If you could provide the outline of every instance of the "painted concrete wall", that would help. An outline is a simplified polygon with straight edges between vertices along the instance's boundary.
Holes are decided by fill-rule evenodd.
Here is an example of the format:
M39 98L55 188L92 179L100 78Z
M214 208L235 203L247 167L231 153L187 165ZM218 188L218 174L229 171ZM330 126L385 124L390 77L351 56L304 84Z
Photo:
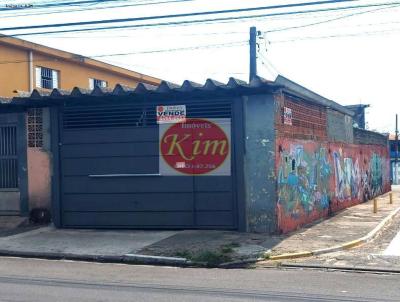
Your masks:
M20 49L18 49L4 45L0 45L0 60L3 61L12 62L17 61L22 63L8 64L0 64L0 97L12 97L17 95L13 91L17 89L25 91L29 91L29 73L28 52Z
M354 143L363 145L368 144L388 145L388 137L382 134L375 132L363 129L358 128L354 128Z
M327 128L328 140L332 142L340 142L353 143L353 120L351 116L342 113L331 109L327 109Z
M387 147L379 145L360 145L336 143L318 142L306 140L279 138L276 143L276 166L278 193L277 213L278 219L278 231L284 233L294 230L303 225L327 216L331 213L367 200L390 190L389 170L389 156Z
M107 65L103 67L88 65L83 57L78 56L71 54L68 60L56 56L60 51L52 49L52 54L46 54L37 50L44 47L36 44L36 46L33 52L33 77L35 77L35 67L45 67L60 71L59 78L60 89L71 89L75 87L85 88L89 89L89 78L94 78L107 81L109 87L113 88L117 83L135 87L139 80L128 74L133 73L127 70L125 75L121 68L116 68L115 66ZM30 91L29 49L23 48L0 42L0 61L21 62L17 64L0 64L0 97L13 97L17 96L14 90L26 91ZM150 83L159 84L160 80L145 75L141 75L141 80ZM33 88L36 88L36 82L33 78ZM23 47L29 47L28 44Z
M275 213L276 199L276 186L274 165L275 157L275 137L274 120L275 104L272 95L258 95L252 96L244 97L245 144L245 177L246 199L247 230L251 232L274 232L276 228L276 217Z
M51 205L51 165L52 155L50 149L50 117L49 108L43 108L43 147L39 148L34 148L30 147L27 149L28 167L28 177L29 199L29 207L30 209L42 207L50 209Z

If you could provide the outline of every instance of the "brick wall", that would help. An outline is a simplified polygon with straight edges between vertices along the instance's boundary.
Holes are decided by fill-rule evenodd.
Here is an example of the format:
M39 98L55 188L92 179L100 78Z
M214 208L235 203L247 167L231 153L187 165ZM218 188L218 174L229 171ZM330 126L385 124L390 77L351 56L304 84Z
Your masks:
M276 124L277 137L283 137L297 139L326 140L327 138L327 115L326 110L324 107L293 97L283 94L275 94L276 106L276 117L275 126ZM292 125L286 125L283 121L283 117L284 107L290 108L292 111Z

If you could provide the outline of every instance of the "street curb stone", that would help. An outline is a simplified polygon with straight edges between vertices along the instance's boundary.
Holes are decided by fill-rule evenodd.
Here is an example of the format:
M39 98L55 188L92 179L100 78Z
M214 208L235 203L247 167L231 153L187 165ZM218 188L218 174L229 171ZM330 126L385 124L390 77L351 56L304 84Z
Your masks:
M223 263L219 265L218 264L218 268L239 268L248 265L253 264L257 262L263 260L259 258L249 258L247 259L246 259L234 261Z
M369 272L376 273L391 273L400 274L400 270L398 269L392 269L381 267L377 267L355 266L335 266L327 265L311 264L289 263L284 263L284 262L279 265L279 267L284 268L293 268L316 269L338 270L347 271ZM272 267L268 267L271 268L276 268L276 266Z
M174 265L183 266L181 265L186 265L191 263L188 259L179 257L174 257L154 256L138 254L125 254L123 257L123 261L127 263L132 263L153 264Z
M7 257L33 258L41 259L56 260L68 260L81 261L96 262L119 263L123 261L123 256L105 255L80 254L63 253L53 252L36 252L24 251L4 250L0 250L0 256Z
M10 257L31 258L51 260L61 260L84 261L89 262L112 263L140 264L153 265L161 265L183 267L193 266L193 263L184 258L163 257L133 254L121 255L117 256L113 255L103 255L81 254L60 253L54 252L32 252L22 251L0 250L0 256L5 257Z

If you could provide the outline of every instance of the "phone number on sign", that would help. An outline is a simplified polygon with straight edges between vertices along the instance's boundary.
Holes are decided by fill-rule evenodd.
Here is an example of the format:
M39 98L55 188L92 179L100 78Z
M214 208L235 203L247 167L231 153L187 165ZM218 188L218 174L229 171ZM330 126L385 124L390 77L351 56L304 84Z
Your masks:
M214 164L197 164L183 163L180 162L176 163L175 167L179 169L214 169L216 168L216 165Z

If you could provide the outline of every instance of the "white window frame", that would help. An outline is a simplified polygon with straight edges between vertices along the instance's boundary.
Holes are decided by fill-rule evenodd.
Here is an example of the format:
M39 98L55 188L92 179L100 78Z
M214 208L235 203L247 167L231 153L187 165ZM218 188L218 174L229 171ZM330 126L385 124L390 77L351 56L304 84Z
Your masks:
M59 82L59 73L61 73L57 70L52 69L47 67L43 67L37 66L35 69L35 74L36 88L43 88L42 81L42 68L45 68L51 70L52 74L52 79L51 77L52 83L52 87L50 88L45 88L48 89L56 89L60 87Z
M107 81L94 78L89 78L89 89L92 89L92 91L95 87L95 82L97 81L101 83L99 86L99 87L104 88L108 87L108 83Z

